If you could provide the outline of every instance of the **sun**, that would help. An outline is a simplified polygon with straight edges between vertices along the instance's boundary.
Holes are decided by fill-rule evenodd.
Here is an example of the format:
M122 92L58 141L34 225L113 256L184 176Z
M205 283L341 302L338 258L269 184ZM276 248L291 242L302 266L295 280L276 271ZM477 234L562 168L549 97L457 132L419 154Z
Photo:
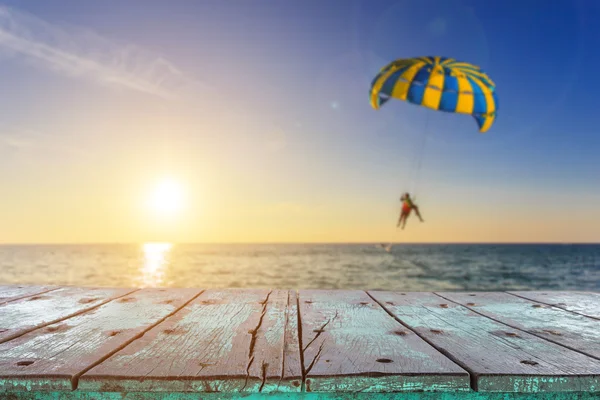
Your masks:
M148 204L153 213L162 216L174 216L182 211L184 204L184 190L182 184L172 179L164 179L155 186L148 199Z

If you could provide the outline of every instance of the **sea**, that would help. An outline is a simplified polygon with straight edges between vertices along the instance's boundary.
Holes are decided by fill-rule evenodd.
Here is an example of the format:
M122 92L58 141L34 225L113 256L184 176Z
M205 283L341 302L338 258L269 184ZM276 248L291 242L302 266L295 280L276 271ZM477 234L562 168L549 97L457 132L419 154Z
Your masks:
M569 290L600 291L600 245L570 244L399 244L387 249L380 244L191 244L146 243L142 244L52 245L0 245L0 284L43 284L106 287L184 287L211 288L336 289L414 291L464 290L468 291L535 290Z

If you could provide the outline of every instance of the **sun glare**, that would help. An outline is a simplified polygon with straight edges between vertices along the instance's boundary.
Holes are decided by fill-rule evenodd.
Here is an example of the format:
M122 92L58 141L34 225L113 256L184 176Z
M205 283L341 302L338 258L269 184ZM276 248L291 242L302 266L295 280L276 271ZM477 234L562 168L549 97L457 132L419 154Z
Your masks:
M173 246L171 243L144 243L142 247L144 260L139 279L142 282L137 282L137 284L141 283L143 287L155 287L160 285L163 281L167 266L169 253Z
M172 216L181 212L184 205L184 191L182 185L176 181L168 179L158 183L151 194L149 200L149 205L152 211L157 214L163 216Z

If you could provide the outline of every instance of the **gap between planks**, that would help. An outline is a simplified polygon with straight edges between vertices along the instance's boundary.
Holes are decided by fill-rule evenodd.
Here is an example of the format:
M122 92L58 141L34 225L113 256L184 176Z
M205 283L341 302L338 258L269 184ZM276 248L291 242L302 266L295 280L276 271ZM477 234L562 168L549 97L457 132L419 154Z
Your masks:
M584 352L573 347L567 345L558 341L553 340L537 333L533 330L529 330L513 325L501 320L482 313L474 308L467 306L452 300L441 295L436 292L431 292L435 295L445 300L467 309L479 315L494 321L502 324L513 329L518 330L525 333L530 334L539 338L568 349L574 351L578 353L597 360L600 360L600 358L592 354ZM534 301L530 299L524 298L520 296L514 296L530 302L533 304L542 302ZM570 311L547 304L548 305L562 312L570 312ZM587 317L587 316L575 313L583 317Z
M504 293L526 300L543 304L571 313L585 317L597 320L600 320L600 318L595 317L590 315L588 315L575 311L564 308L556 304L552 303L550 303L538 300L534 300L530 298L525 297L512 292L505 291ZM595 292L590 292L593 293L597 293Z
M177 313L160 324L148 329L143 339L132 342L125 348L81 376L78 388L82 390L89 390L89 380L99 377L106 382L107 378L124 379L129 382L144 382L157 365L161 365L161 357L173 357L172 351L166 352L160 357L152 355L142 359L151 360L155 366L149 366L145 375L136 369L140 359L127 359L125 363L135 369L135 373L119 374L117 369L122 365L123 357L134 354L149 354L145 349L152 346L164 348L164 338L154 333L163 330L165 326L171 324L175 327L185 321L185 315L192 316L187 322L193 322L197 334L189 333L193 338L204 337L199 342L193 341L194 348L190 347L191 353L204 353L204 348L209 348L207 355L215 362L206 365L221 365L217 371L204 376L210 380L199 378L199 374L205 368L204 361L198 364L201 368L195 373L188 373L184 362L174 371L168 367L163 372L148 379L155 380L154 385L147 382L135 387L128 386L126 390L155 390L159 387L166 390L159 381L165 378L172 383L168 390L181 391L195 390L208 391L222 390L209 383L213 380L227 382L230 376L235 384L224 391L230 390L235 386L236 391L253 386L252 392L259 392L261 385L267 393L289 378L295 378L290 383L293 387L292 391L298 391L301 384L301 377L298 346L296 334L296 300L292 297L297 294L288 290L273 290L267 301L268 290L240 291L236 299L229 290L211 291L207 290ZM238 321L214 325L218 333L223 331L232 332L231 338L242 337L243 341L214 341L212 325L202 323L203 317L215 317L219 322L223 320L217 312L221 306L229 315L236 316L242 309L249 314L243 317L244 322L241 326ZM197 355L189 355L185 348L190 345L182 342L168 342L178 346L178 351L185 351L184 358L193 362L192 369L196 370ZM290 367L283 370L283 362L276 362L269 365L270 361L278 359L282 351L290 356L286 361L286 367L290 362ZM286 312L289 316L288 336L283 335ZM226 353L233 356L228 359L223 357L220 348L229 348ZM205 382L192 388L185 381ZM204 308L204 304L221 304L216 306ZM228 364L233 365L233 374L229 372ZM95 388L101 387L101 383L96 382ZM287 311L288 300L291 306ZM119 386L120 391L126 386ZM274 368L279 369L276 374Z
M414 329L400 319L396 316L390 311L378 300L374 297L367 291L364 292L383 309L388 315L401 324L427 343L436 350L442 354L457 365L467 371L469 375L470 381L470 386L472 390L477 391L477 381L473 371L465 364L444 349L440 348L433 343L427 338L420 334Z
M249 345L248 362L246 370L246 381L242 389L242 391L246 388L248 381L250 377L250 369L254 361L254 353L257 336L259 330L267 310L267 305L270 297L273 291L271 289L267 295L265 299L262 303L262 308L261 315L258 322L256 327L251 331L251 339ZM266 368L263 360L262 371L262 382L258 392L262 392L266 379ZM281 346L285 349L285 343ZM289 298L289 290L288 292L288 300ZM283 367L282 372L283 374ZM285 333L284 336L285 339Z
M17 338L34 331L56 323L58 323L77 316L81 315L90 311L98 308L110 302L124 297L136 292L141 289L137 288L118 296L111 297L100 303L94 306L87 308L81 310L63 317L53 320L42 323L31 328L25 330L13 335L7 337L3 339L0 339L0 343L4 343ZM40 293L25 297L33 297L38 295ZM62 289L57 287L56 289L50 290L50 292L55 290Z
M304 355L302 337L303 337L302 332L302 323L300 303L300 295L298 291L296 291L296 295L298 328L298 334L299 354L301 366L302 378L301 389L301 393L305 392L307 372L304 363Z
M103 362L118 352L124 349L132 343L137 340L143 337L147 332L163 322L168 318L174 315L194 300L205 292L205 290L200 290L199 292L182 305L153 324L150 325L139 334L133 337L129 340L123 344L107 354L97 361L93 363L83 370L72 377L71 382L73 391L77 389L80 377L84 374L90 370Z
M32 293L26 295L20 296L6 300L1 300L0 302L0 306L19 300L48 293L59 289L64 288L59 286L59 287L50 288L46 290L41 291Z
M144 331L137 335L82 371L74 375L71 382L73 391L77 389L79 378L85 373L142 337L149 331L180 311L206 291L201 289L199 292L179 307L153 324L148 326ZM475 377L469 368L446 351L439 348L393 314L367 291L363 291L373 300L389 315L396 321L415 334L439 352L469 373L472 389L477 391ZM302 319L300 305L300 297L297 290L288 290L288 298L286 310L286 322L289 317L289 306L292 291L296 294L298 330L298 348L302 374L302 384L301 393L305 393L305 383L309 370L305 367L304 352L304 345L302 341ZM1 342L5 342L30 332L44 327L88 312L120 298L127 296L140 290L136 289L130 292L109 299L93 307L88 308L59 319L42 324L14 337ZM504 322L480 313L475 310L447 298L435 292L429 292L437 296L474 312L484 317L510 327L533 335L574 351L576 350L562 344L551 341L544 337L536 335L529 331L512 326ZM250 345L249 369L254 359L253 350L253 345L256 339L256 335L260 327L264 316L271 291L263 303L262 316L253 334L253 339ZM549 305L563 311L580 315L582 314ZM512 295L532 302L536 301L516 295ZM60 288L54 288L41 293L47 293ZM39 293L21 297L24 298L34 296ZM282 376L284 373L284 368L282 368ZM328 321L322 329L326 327ZM284 327L287 328L287 322Z

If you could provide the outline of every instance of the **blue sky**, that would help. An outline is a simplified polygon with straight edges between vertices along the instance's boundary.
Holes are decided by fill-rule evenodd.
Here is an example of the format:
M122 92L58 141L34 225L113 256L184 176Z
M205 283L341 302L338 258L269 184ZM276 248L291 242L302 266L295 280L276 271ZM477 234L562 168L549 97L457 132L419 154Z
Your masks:
M519 1L485 2L472 0L406 1L104 1L100 2L4 0L0 21L0 77L5 96L0 98L0 176L11 194L0 215L23 228L17 232L0 232L0 241L138 241L143 228L117 224L130 207L133 186L163 172L174 173L202 192L204 226L214 226L228 220L230 229L200 231L179 226L175 241L279 241L309 241L314 237L329 241L364 241L393 239L398 194L415 188L428 224L409 223L406 241L600 241L600 214L595 207L600 198L600 145L596 94L600 87L600 77L589 70L600 56L594 45L600 37L600 5L594 1ZM377 112L368 106L369 83L380 67L395 58L440 54L480 65L495 81L500 102L498 117L490 131L482 136L471 117L436 112L394 100ZM232 233L237 221L251 227L269 218L269 228L259 234ZM100 210L104 221L99 229L84 229L79 222ZM53 229L57 221L68 221L59 235ZM481 231L478 222L494 227ZM287 210L273 218L272 210Z

